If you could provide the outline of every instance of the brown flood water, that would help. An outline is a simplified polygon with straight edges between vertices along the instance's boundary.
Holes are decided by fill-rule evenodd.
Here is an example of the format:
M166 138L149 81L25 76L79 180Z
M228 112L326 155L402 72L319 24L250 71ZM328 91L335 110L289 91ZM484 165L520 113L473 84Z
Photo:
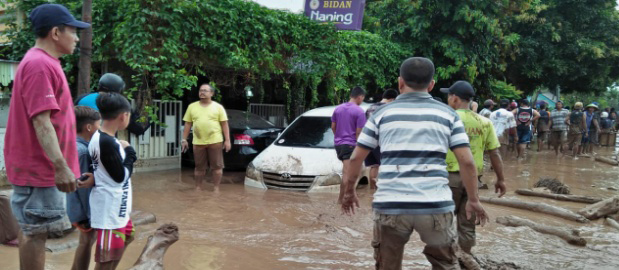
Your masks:
M153 232L161 223L174 222L179 226L180 240L171 247L166 254L165 265L168 269L372 269L374 263L370 243L372 233L371 212L372 192L364 188L359 191L362 207L354 217L343 216L336 204L337 195L333 193L321 194L308 194L273 190L263 191L244 187L241 181L243 173L226 172L226 178L236 180L236 184L224 184L218 197L208 191L199 193L192 189L192 170L155 172L134 175L134 209L154 212L157 216L157 223L138 227L139 239L130 245L118 269L127 269L135 262L145 243L145 237ZM534 269L619 269L619 232L604 225L599 221L584 225L541 214L485 204L492 220L501 215L515 215L546 224L579 228L588 242L587 248L571 246L559 238L540 234L527 228L508 228L493 222L478 230L478 244L474 252L497 261L511 262ZM517 196L512 192L517 188L531 187L541 177L555 177L569 185L573 194L591 195L607 197L619 193L606 188L611 187L619 188L618 174L619 168L596 162L588 158L578 160L558 159L550 152L537 153L530 151L530 157L520 163L509 157L505 163L506 180L509 190L507 197L519 197L526 200L545 202L575 210L581 208L583 204L559 202L551 200ZM415 233L405 250L404 269L430 269L421 252L423 245ZM47 269L70 269L74 250L47 254ZM0 269L18 269L18 249L0 246ZM495 178L492 172L487 172L483 182L493 182ZM481 195L494 197L493 190L482 190ZM602 150L603 154L610 155L610 151Z

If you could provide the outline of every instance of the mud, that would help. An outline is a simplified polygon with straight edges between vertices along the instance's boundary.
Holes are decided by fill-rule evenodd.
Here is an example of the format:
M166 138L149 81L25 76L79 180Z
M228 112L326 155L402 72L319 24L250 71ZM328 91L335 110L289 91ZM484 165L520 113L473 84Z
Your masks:
M198 193L192 189L192 170L140 173L134 177L134 208L157 214L157 224L138 226L138 239L130 245L118 269L129 269L140 255L148 237L162 224L174 222L181 232L180 239L167 250L164 263L166 269L344 269L372 269L374 262L370 243L372 235L371 203L373 192L365 188L358 191L362 208L352 217L344 216L336 204L337 194L312 194L272 190L264 191L243 187L242 182L243 173L225 172L225 178L234 180L235 184L223 184L219 196L207 191ZM605 223L602 219L586 224L568 221L555 217L524 210L492 205L484 205L492 219L502 215L513 215L551 226L568 226L578 229L588 244L586 248L568 245L561 238L541 234L527 227L507 227L493 222L478 230L477 246L472 250L477 256L493 263L488 269L619 269L619 232ZM514 191L519 188L532 188L539 178L554 178L570 187L573 194L606 198L619 194L608 187L618 188L617 178L619 168L597 163L592 159L582 158L576 161L570 158L558 159L551 152L531 153L528 158L520 162L511 157L505 158L506 183L509 190L505 197L550 204L576 211L584 207L582 203L557 201L550 199L515 195ZM423 244L415 233L405 250L404 269L429 269L429 265L422 254ZM73 250L47 254L47 269L69 269L73 255ZM17 249L0 246L0 269L19 269ZM493 172L487 171L482 179L491 186L495 179ZM479 191L482 196L496 196L492 189Z

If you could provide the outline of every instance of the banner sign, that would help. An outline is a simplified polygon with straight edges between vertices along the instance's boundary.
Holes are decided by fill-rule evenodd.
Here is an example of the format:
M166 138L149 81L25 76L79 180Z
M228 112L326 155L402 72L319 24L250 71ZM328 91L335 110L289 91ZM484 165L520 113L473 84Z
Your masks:
M361 30L365 3L365 0L305 0L305 15L312 20L323 22L331 22L335 24L338 30Z

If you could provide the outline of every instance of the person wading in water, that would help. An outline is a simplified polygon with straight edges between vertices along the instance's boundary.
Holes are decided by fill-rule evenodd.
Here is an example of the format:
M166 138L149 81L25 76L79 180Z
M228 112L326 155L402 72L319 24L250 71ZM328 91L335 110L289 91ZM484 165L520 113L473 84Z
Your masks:
M536 121L540 116L538 112L529 106L529 101L523 98L520 102L520 107L512 111L516 119L517 125L517 134L518 138L517 153L517 158L524 158L524 154L526 146L531 141L533 132L532 129L532 123Z

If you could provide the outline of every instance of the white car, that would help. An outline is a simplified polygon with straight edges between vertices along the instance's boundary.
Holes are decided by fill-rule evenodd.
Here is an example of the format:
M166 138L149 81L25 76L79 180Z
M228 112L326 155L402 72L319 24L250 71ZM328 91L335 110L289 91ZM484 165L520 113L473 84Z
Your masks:
M342 163L337 157L334 145L334 135L331 129L331 118L336 106L329 106L311 110L303 114L296 119L280 134L276 140L253 160L247 168L244 182L246 186L264 189L278 189L313 192L320 191L339 191L339 186L342 180ZM368 179L366 169L362 175L357 181L357 184L368 184ZM363 103L360 107L365 111L371 105Z

